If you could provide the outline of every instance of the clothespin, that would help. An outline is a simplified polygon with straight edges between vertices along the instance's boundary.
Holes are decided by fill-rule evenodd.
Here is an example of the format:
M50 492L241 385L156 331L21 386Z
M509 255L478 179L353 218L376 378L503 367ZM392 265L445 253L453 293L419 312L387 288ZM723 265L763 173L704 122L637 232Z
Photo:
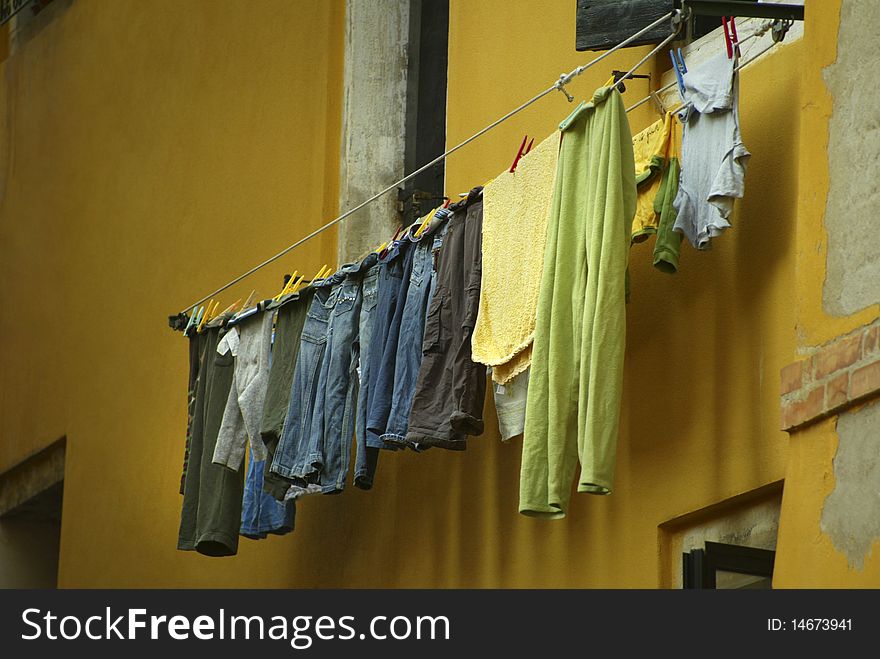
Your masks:
M722 19L724 31L725 41L728 59L733 59L734 49L737 39L735 29L734 17L723 16ZM730 28L728 25L728 17L730 20Z
M198 305L192 309L191 314L187 323L183 331L185 337L191 326L193 325L198 312Z
M731 16L730 19L730 29L731 41L735 54L739 57L740 53L738 43L738 37L735 24L735 17Z
M254 297L256 293L256 289L252 290L245 302L240 309L244 310L248 308L251 304L253 301Z
M208 322L210 314L210 310L214 303L214 299L211 299L201 315L201 318L197 328L198 333L199 332L203 331L204 325Z
M665 116L666 112L665 106L656 91L651 91L649 96L654 105L656 110L661 116Z
M677 48L678 63L682 74L686 74L688 71L681 49L682 48Z
M529 136L525 135L520 146L513 162L509 170L509 173L514 173L519 161L524 154L524 152Z
M444 202L442 207L445 209L449 207L451 203L451 198L447 197L444 197Z
M209 319L208 317L208 322L210 322L217 318L220 303L218 299L210 311Z
M279 294L274 297L272 301L277 301L287 294L299 271L295 271L286 282Z
M426 215L423 219L421 223L413 235L415 238L419 238L424 232L439 209L440 208L436 208Z
M683 77L683 72L679 65L679 61L677 60L676 55L674 50L670 50L669 52L673 67L677 80L680 94L683 98L685 94L685 89ZM682 67L683 65L683 58L682 60Z
M237 308L241 301L241 298L235 301L235 302L218 314L217 315L221 315L234 312Z
M325 277L329 274L329 269L325 263L313 277L311 281L316 281Z
M299 289L305 278L305 276L301 275L294 283L290 291L292 293L296 293Z
M534 142L534 138L532 138L529 142L528 146L527 146L524 154L522 155L527 155L531 150L533 146Z

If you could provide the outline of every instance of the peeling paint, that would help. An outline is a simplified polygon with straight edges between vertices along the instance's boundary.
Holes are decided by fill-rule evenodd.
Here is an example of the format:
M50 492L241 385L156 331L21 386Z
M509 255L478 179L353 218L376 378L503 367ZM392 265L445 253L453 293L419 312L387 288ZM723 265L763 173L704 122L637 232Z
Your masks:
M875 84L866 84L876 73L876 58L872 49L864 46L874 42L877 27L880 22L880 3L851 0L841 5L837 61L823 71L825 80L834 99L833 112L829 124L829 187L825 217L828 240L827 266L823 302L825 310L831 315L846 316L880 301L880 236L874 226L880 196L875 179L864 174L880 150L880 92Z
M880 400L867 406L840 416L837 425L839 440L837 452L833 461L835 488L825 501L820 524L821 531L830 537L836 549L846 555L850 567L862 571L866 559L870 556L872 543L880 538L880 436Z

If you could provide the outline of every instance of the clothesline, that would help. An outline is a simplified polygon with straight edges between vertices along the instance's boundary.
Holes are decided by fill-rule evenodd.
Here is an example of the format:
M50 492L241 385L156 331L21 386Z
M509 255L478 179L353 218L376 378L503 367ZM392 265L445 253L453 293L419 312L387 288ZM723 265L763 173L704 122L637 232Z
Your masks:
M519 106L422 166L350 209L320 227L304 237L210 293L181 309L180 314L185 313L241 281L290 252L297 247L320 234L418 175L443 161L449 156L554 91L560 91L571 101L575 100L563 87L588 69L674 16L674 31L661 46L667 44L678 31L681 19L681 10L674 10L665 14L648 25L584 65L578 67L566 74L562 74L555 83ZM646 57L641 60L627 75L639 67L661 47L658 46Z
M626 109L627 113L639 107L650 100L653 94L658 94L673 88L677 83L677 79L656 90L652 93L632 105ZM759 28L747 36L737 42L737 45L741 45L751 39L764 35L772 26L774 21L767 21ZM770 50L777 43L774 41L756 55L741 63L734 69L738 71Z

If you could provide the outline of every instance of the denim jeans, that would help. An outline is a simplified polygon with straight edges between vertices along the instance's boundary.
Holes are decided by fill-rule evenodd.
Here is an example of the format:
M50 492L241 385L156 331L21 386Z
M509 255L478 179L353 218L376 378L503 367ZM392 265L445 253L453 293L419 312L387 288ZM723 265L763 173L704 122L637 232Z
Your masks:
M426 316L432 287L434 253L441 248L446 226L445 222L429 235L424 235L416 242L405 299L401 314L395 320L399 328L399 337L393 352L397 360L384 362L393 364L393 387L391 393L390 406L383 441L405 447L409 416L422 357L422 347Z
M334 277L343 278L334 287L335 300L328 327L326 352L319 378L309 448L297 475L308 483L318 483L325 494L341 492L344 488L351 454L351 442L354 432L358 393L357 370L359 355L358 333L360 312L362 303L361 284L364 275L379 257L372 253L362 262L344 265Z
M318 380L324 358L329 320L336 299L331 277L311 284L315 290L301 335L299 353L293 376L288 408L280 440L269 471L292 480L296 475L299 459L307 451L317 395Z
M251 448L249 459L243 499L240 534L246 537L254 539L264 538L269 534L285 534L294 530L296 509L294 501L281 502L277 501L269 494L263 491L265 461L256 461Z
M381 435L385 431L384 426L373 431L370 426L374 418L373 408L377 403L377 396L379 372L385 352L386 343L391 329L391 325L399 299L401 284L403 280L404 258L413 246L410 240L394 242L380 263L378 290L378 298L369 355L370 365L366 414L367 423L366 436L366 446L374 448L398 448L382 441Z
M389 309L390 316L382 356L378 363L379 367L375 382L367 422L367 430L384 441L388 422L392 406L398 355L398 345L403 332L404 312L408 299L414 261L418 247L408 234L401 239L399 260L400 270L400 279L393 282L398 286L395 296L393 308ZM399 448L401 444L395 444L389 447L386 443L385 448Z
M374 264L367 272L361 284L362 303L359 324L359 362L358 377L359 385L356 426L355 430L356 450L354 485L362 489L371 489L377 466L379 451L378 447L369 447L366 442L367 406L370 387L372 364L370 357L370 350L373 338L378 298L378 288L380 265Z

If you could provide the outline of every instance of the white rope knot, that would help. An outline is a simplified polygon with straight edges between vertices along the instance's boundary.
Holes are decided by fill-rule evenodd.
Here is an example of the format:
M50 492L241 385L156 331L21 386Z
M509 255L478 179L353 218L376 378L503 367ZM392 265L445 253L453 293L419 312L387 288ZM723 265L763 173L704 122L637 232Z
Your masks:
M574 102L574 97L568 93L564 86L570 82L573 78L576 73L572 72L567 74L565 73L561 74L558 80L555 85L555 88L564 94L569 102Z

